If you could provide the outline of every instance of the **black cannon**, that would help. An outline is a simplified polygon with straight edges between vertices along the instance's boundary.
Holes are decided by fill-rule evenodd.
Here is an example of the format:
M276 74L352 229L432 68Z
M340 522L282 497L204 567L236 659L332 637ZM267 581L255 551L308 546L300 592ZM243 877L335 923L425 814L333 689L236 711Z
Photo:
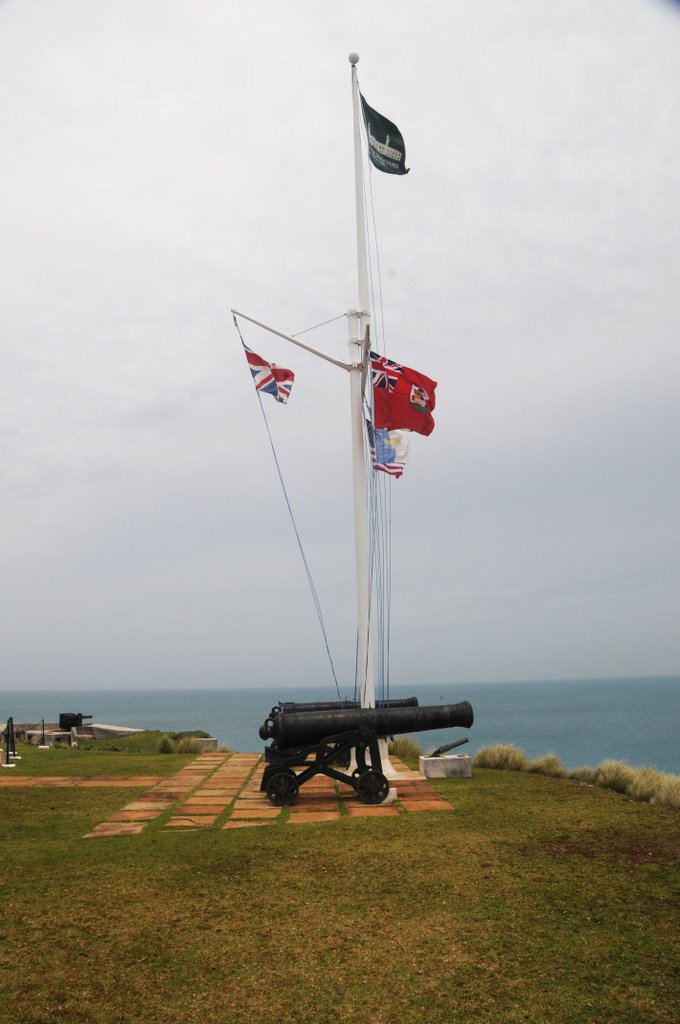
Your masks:
M465 737L448 744L442 745L434 750L430 756L433 757L440 757L444 755L449 751L469 742L469 737Z
M265 766L261 787L273 804L279 806L293 803L301 786L316 774L323 774L353 787L362 801L369 804L378 804L385 800L389 791L389 782L383 773L378 740L392 735L459 726L469 728L473 723L473 710L468 701L450 705L361 708L338 708L310 711L289 711L268 717L260 730L261 739L273 741L265 750ZM339 770L339 766L349 764L352 756L356 766L350 773Z
M84 719L90 719L94 716L80 713L61 713L59 716L59 729L62 731L67 731L73 728L82 728Z

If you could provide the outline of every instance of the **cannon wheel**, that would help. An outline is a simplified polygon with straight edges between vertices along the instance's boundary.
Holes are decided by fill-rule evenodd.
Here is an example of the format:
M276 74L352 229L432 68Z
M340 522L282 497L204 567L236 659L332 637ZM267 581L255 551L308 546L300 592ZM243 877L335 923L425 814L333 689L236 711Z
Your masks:
M284 806L292 804L295 800L297 796L299 788L295 774L292 770L288 769L273 775L269 780L266 787L266 793L272 804L276 806Z
M384 774L372 769L368 769L356 780L356 789L359 799L366 804L378 804L383 802L387 798L389 791L389 784L387 779Z

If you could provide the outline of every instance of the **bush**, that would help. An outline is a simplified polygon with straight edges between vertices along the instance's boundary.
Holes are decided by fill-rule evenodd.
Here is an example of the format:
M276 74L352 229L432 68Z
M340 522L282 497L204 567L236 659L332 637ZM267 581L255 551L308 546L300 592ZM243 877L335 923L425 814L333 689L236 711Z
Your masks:
M472 760L475 767L512 771L523 771L527 769L528 762L524 752L519 748L511 744L497 744L497 745L480 749Z
M197 754L203 751L203 745L193 736L186 735L179 739L176 745L176 751L181 754Z
M595 770L589 766L583 766L568 773L569 778L583 783L594 784Z
M629 796L633 799L648 802L653 800L658 792L661 781L663 777L661 773L650 767L643 766L636 768L627 790Z
M558 756L552 753L548 753L538 758L532 760L528 762L526 769L529 772L553 777L564 778L567 774L565 766Z
M596 767L593 780L595 785L610 789L620 793L627 793L634 776L633 769L624 762L619 760L610 759L602 762Z
M165 735L159 740L158 746L158 753L163 754L170 754L175 752L175 748L169 736Z
M409 736L398 736L388 742L388 753L405 762L417 762L422 752L418 743Z
M652 798L652 802L673 808L680 809L680 777L667 774L661 775L657 790Z

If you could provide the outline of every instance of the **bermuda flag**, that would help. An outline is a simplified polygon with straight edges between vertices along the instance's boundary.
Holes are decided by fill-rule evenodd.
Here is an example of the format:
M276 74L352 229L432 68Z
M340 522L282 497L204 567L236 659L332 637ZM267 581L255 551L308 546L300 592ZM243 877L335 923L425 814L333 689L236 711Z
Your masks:
M291 370L280 367L273 363L268 362L244 345L246 356L257 391L272 395L277 401L285 404L291 392L294 379L294 374Z
M375 427L387 430L410 430L426 436L433 431L435 424L432 414L435 404L435 392L437 382L418 372L371 351L371 368L374 404L374 419Z

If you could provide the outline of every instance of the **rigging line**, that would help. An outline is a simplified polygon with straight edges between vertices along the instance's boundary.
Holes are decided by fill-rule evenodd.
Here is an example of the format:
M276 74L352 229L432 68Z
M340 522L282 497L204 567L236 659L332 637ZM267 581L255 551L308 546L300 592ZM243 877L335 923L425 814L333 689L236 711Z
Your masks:
M301 335L317 329L321 327L336 321L347 317L347 313L343 313L339 315L323 322L290 335L292 337L298 337Z
M386 689L387 659L388 653L386 645L386 585L389 568L388 564L385 525L385 498L389 490L389 481L385 479L379 479L376 472L375 477L375 492L374 501L375 505L373 526L375 533L383 543L376 544L376 588L378 597L380 621L380 628L381 685L383 698L387 698Z
M382 289L377 227L372 183L373 173L371 161L368 157L365 162L368 168L368 176L364 169L364 163L362 159L362 180L364 196L364 206L366 211L370 213L373 230L373 241L375 253L378 286L376 303L376 291L373 281L371 248L368 244L368 257L373 304L378 307L380 314L380 337L382 341L382 351L384 355L385 344L384 307L382 297ZM366 152L369 148L368 135L365 123L362 117L361 122L361 128L366 146ZM368 197L367 199L366 181L368 177ZM357 77L357 86L360 90L359 82ZM379 333L376 329L376 341ZM379 346L375 347L380 350Z
M380 683L382 689L381 698L389 700L390 676L391 598L391 506L392 499L391 479L374 470L371 464L367 469L370 481L369 498L370 526L372 542L371 549L371 578L373 582L377 605L376 614L377 651L380 661L379 667ZM367 422L371 416L369 402L364 401L364 414Z
M378 299L377 303L380 314L380 332L383 354L385 351L385 339L384 308L382 294L382 285L381 276L380 257L375 206L372 184L372 169L369 163L369 172L368 176L371 218L372 222L377 274L377 291Z
M391 527L391 490L389 480L379 479L371 500L379 505L380 514L376 513L373 525L373 537L375 550L381 554L377 595L381 654L381 677L384 697L389 698L391 620ZM379 314L379 330L375 332L381 343L376 344L376 350L385 352L385 326L380 251L373 186L373 169L369 159L362 163L362 176L364 207L370 216L373 248L368 244L368 260L372 301ZM364 138L367 143L366 125L362 123ZM369 167L366 175L364 162Z
M330 649L320 602L304 550L287 491L265 411L259 390L256 392L260 407L285 501L293 527L317 614L333 678L339 699L341 699L340 690L336 673ZM234 316L234 322L242 344L246 348L236 317Z

